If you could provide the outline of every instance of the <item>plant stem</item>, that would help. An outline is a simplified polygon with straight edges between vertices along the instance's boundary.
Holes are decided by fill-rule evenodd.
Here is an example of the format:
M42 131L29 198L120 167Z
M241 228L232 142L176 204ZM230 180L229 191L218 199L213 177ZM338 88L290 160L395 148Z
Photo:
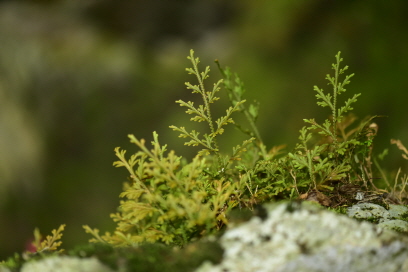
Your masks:
M333 133L334 137L333 140L336 147L337 145L337 139L336 135L337 129L337 118L336 107L338 88L338 81L340 65L341 60L340 59L340 51L336 56L336 60L337 60L336 64L334 68L335 72L335 80L333 86L333 106L332 110L333 120Z
M221 157L219 152L219 148L215 133L215 131L212 117L211 113L210 106L207 95L205 90L204 81L205 77L207 77L207 73L209 72L209 68L207 65L205 72L200 75L198 68L198 58L197 61L194 57L194 52L192 49L190 52L190 58L193 65L194 71L199 83L200 87L200 92L202 96L205 106L207 114L208 119L207 119L211 132L213 136L213 141L215 148L218 151L214 151L217 157L219 165L221 166L222 162Z

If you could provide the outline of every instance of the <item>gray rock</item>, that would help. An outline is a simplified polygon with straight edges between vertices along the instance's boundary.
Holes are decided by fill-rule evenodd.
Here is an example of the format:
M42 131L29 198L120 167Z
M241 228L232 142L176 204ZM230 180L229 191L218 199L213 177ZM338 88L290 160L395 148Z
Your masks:
M32 262L28 262L23 265L21 272L77 272L111 272L112 270L98 261L96 258L83 258L64 256L57 256L53 257L49 257L38 261Z
M360 222L342 215L336 214L309 203L285 203L265 205L267 216L264 220L258 217L254 217L249 221L227 231L221 239L221 244L225 250L222 262L217 265L206 263L195 271L200 272L223 272L227 271L236 272L245 271L270 272L309 272L326 271L335 272L346 271L361 272L366 271L375 272L408 271L408 238L390 230L380 228L373 224L366 222Z

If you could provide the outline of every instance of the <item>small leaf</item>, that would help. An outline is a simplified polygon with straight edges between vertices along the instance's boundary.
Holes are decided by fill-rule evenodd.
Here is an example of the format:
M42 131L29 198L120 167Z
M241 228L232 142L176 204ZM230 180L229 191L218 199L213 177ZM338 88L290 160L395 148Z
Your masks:
M255 101L256 105L252 104L249 105L249 109L248 110L253 120L256 121L258 117L259 109L259 103Z

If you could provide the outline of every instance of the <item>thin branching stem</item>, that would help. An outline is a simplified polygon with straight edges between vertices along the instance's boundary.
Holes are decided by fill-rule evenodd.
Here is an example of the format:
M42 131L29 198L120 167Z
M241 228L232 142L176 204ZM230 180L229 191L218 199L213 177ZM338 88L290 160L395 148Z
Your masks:
M200 87L201 93L205 106L208 118L208 123L212 134L215 134L215 132L210 106L208 100L209 100L206 93L204 82L204 80L207 76L209 70L207 66L205 73L200 74L200 73L198 69L198 59L195 59L193 54L195 53L191 50L190 53L190 58L192 62L196 77L197 77ZM218 144L216 139L214 137L214 144L217 149L218 149Z

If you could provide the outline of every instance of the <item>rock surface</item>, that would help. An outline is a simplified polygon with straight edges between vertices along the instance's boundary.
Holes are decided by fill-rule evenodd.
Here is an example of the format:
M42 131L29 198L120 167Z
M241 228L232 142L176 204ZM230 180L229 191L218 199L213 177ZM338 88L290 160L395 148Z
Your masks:
M408 222L400 219L404 218L405 220L408 216L408 207L401 205L390 205L388 210L381 206L377 204L371 203L360 203L354 205L347 210L347 216L358 219L370 220L372 222L378 223L379 227L395 230L401 232L408 232Z
M65 256L56 256L47 258L34 262L28 262L23 265L21 272L111 272L113 271L101 263L95 258L81 258Z
M315 205L305 202L299 203L294 202L265 205L266 215L264 219L255 216L249 221L227 231L221 239L221 243L225 251L222 262L216 266L207 262L195 271L200 272L238 272L242 271L273 272L309 272L366 271L377 272L408 271L408 238L403 235L367 222L360 222L354 219L325 210Z

